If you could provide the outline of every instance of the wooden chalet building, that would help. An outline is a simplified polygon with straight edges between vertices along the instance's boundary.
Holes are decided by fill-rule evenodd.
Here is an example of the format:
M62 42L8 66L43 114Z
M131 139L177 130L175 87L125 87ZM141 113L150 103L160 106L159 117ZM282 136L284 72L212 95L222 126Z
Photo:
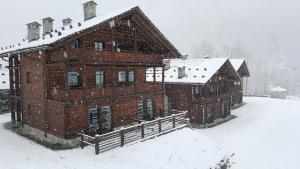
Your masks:
M160 69L160 76L164 74L163 65L163 59L170 58L178 58L182 55L178 51L164 36L138 7L129 8L102 15L96 17L96 3L91 1L84 4L84 21L79 23L72 23L69 18L63 20L62 28L53 29L53 18L43 18L43 33L39 33L41 25L36 22L28 24L28 39L19 44L1 49L0 56L9 62L10 82L11 114L12 120L42 131L46 134L50 134L60 138L69 139L74 137L74 133L83 131L88 134L109 132L116 127L129 124L143 120L149 120L161 115L164 110L164 86L163 81L146 82L146 68Z
M244 82L244 78L249 77L250 77L250 75L245 59L230 59L230 61L233 66L235 70L238 74L241 80L240 83L236 84L235 87L236 89L234 94L233 92L232 103L231 107L236 107L242 104L243 102L243 98Z
M230 107L232 94L236 88L233 85L241 81L230 62L228 58L206 58L204 59L191 59L187 60L179 59L174 59L166 60L165 75L165 79L164 77L166 94L165 103L169 105L169 109L175 109L189 112L189 117L192 123L207 125L208 123L212 123L217 119L221 120L229 116L231 112Z

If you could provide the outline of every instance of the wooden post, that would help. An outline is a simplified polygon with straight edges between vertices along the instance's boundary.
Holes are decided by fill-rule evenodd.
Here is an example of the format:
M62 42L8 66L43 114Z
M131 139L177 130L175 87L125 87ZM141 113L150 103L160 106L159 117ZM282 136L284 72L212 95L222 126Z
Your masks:
M123 147L125 143L124 140L125 139L124 136L124 130L122 128L121 133L121 147Z
M99 135L95 135L95 154L98 155L100 150L99 147L100 149L99 145L100 141L100 136Z
M141 127L141 134L143 140L145 135L144 128L144 122L142 122Z
M84 139L84 136L82 131L81 130L80 137L81 141L80 142L80 146L82 150L84 147L84 141L83 143Z
M177 127L176 126L175 120L176 120L175 118L175 114L172 115L173 128Z
M161 120L160 117L158 121L159 128L159 132L160 134L162 129L160 128L162 128L161 125Z

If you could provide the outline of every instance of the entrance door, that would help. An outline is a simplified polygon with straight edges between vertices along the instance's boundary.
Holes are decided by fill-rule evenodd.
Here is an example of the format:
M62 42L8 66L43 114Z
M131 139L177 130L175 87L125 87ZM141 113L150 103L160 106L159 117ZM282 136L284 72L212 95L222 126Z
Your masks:
M90 109L88 113L88 121L89 131L90 133L94 133L98 131L99 129L99 114L97 109L95 108L91 109Z
M112 122L111 107L109 106L103 106L103 108L102 106L100 110L101 114L101 129L104 131L110 131L112 128Z

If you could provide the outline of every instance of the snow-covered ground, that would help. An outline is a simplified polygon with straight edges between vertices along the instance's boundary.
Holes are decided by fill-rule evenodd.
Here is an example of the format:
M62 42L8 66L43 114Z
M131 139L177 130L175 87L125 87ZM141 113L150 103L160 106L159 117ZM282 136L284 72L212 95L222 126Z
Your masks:
M300 168L299 160L300 146L300 100L285 100L265 98L260 98L250 97L245 99L246 105L233 111L234 116L235 115L239 117L219 126L210 129L198 130L200 134L205 134L211 138L221 146L225 148L229 151L235 152L235 163L234 168L243 169L293 169Z
M217 146L208 138L200 134L196 131L186 128L154 139L120 148L95 156L93 148L78 149L59 151L52 151L29 140L7 130L1 125L0 128L0 169L94 169L98 168L107 169L189 169L209 169L210 167L214 167L224 158L231 155ZM10 120L10 114L6 114L4 115L0 115L0 125Z

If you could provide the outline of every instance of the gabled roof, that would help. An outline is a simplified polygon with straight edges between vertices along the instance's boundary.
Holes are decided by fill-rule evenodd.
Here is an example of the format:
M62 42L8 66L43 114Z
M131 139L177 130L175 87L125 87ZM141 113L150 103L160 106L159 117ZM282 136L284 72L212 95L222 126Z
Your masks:
M84 21L79 24L73 24L72 27L68 27L56 29L59 32L54 32L50 35L51 34L48 34L38 40L29 42L26 40L21 43L9 47L2 50L0 48L0 57L2 56L8 55L11 53L18 53L27 50L32 50L37 49L46 48L50 46L55 43L59 42L71 36L75 35L79 33L93 28L103 23L119 17L124 14L134 11L140 14L159 36L168 46L173 52L175 57L180 57L181 55L180 53L167 39L155 26L150 20L142 11L138 6L133 6L135 7L123 8L125 9L120 9L116 11L101 15L86 21Z
M235 70L238 71L242 65L243 63L244 61L245 63L245 59L230 59L230 61Z
M166 83L172 83L193 84L206 84L219 70L228 60L229 62L228 58L208 58L206 59L189 59L185 60L179 59L171 59L170 62L170 68L167 70L165 70L165 74L164 81ZM185 67L185 76L182 78L178 78L178 68L180 67Z
M232 65L236 71L237 72L238 72L241 77L249 77L250 75L245 59L230 59L230 61Z

